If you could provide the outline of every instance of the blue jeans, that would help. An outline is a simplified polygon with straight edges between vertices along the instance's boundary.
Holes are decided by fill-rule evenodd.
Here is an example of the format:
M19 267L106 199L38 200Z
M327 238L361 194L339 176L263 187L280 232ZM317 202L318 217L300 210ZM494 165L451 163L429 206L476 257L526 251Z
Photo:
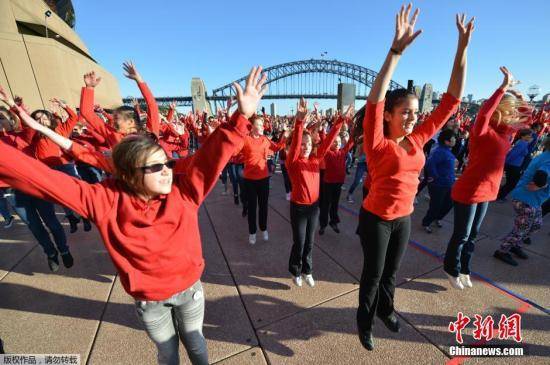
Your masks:
M1 189L0 190L0 215L2 215L5 221L8 221L12 216L11 212L10 212L7 198L4 197L4 193L8 190L3 188Z
M64 173L68 175L76 178L80 178L78 174L74 163L70 163L68 164L55 166L51 168ZM80 218L79 215L70 209L66 207L62 207L65 212L66 217L72 216L78 219Z
M138 317L143 324L148 335L158 348L158 364L174 365L179 364L179 338L185 347L192 364L208 364L208 353L205 339L202 332L205 300L201 282L197 281L193 286L162 301L146 301L136 300L135 304Z
M237 173L237 169L236 165L232 163L228 163L224 169L223 168L221 176L222 182L225 186L227 183L227 178L229 175L229 179L232 185L233 191L233 193L236 197L239 193L239 186Z
M15 199L17 207L23 208L26 222L31 232L43 249L46 255L50 256L55 256L58 250L62 254L69 251L66 238L65 232L55 214L54 204L23 193L15 190L16 195ZM49 229L54 239L57 250L53 243L47 230L44 225Z
M93 166L83 163L77 163L76 167L77 169L78 174L82 179L83 180L91 184L93 184L97 183L101 181L101 171Z
M361 183L362 183L364 173L366 172L367 168L366 162L358 162L355 175L354 180L348 191L348 195L352 195L357 186Z
M451 196L451 187L439 186L429 183L428 188L430 197L430 201L429 208L425 216L422 221L422 225L425 227L429 226L434 220L440 220L444 218L449 212L453 206L453 202Z
M448 245L444 261L444 270L452 276L457 277L459 273L470 275L470 263L474 248L474 241L478 234L487 210L489 202L484 202L468 205L454 201L454 227L453 234Z

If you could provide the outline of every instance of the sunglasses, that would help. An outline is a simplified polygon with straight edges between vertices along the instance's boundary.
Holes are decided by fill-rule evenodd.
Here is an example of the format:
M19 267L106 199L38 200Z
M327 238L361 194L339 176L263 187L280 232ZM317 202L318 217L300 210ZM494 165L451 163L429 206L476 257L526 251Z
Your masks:
M145 166L141 167L141 170L146 174L160 172L164 167L165 166L170 169L174 168L176 164L176 160L170 160L165 163L161 163L155 164L149 166Z

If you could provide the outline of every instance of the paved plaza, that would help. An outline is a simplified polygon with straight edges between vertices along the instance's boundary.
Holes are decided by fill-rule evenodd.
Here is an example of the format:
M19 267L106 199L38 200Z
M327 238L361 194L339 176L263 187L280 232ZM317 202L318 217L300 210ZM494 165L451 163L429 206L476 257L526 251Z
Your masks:
M347 203L342 193L340 216L342 233L336 234L329 227L323 236L317 236L314 257L315 288L294 286L287 268L291 242L289 203L285 199L282 177L278 172L271 180L269 220L270 241L264 242L259 234L256 246L248 245L247 223L230 195L222 196L220 183L201 207L199 218L206 268L202 278L207 298L204 326L211 362L221 364L482 364L548 364L550 360L550 304L550 222L547 216L542 230L533 236L533 244L526 248L530 258L514 268L491 257L501 237L512 228L513 214L511 203L491 203L473 258L473 288L462 291L451 290L444 275L441 257L452 231L452 212L432 234L424 233L420 223L429 203L423 193L412 217L413 229L409 246L399 274L395 298L402 329L398 334L390 332L377 320L374 330L376 349L370 353L362 348L356 334L355 315L363 257L358 237L354 234L357 223L360 189L356 191L356 204ZM125 293L95 227L89 234L81 230L68 236L75 263L72 269L61 268L57 273L49 272L44 254L25 226L19 220L12 229L0 231L0 333L7 353L79 353L83 364L155 364L156 350L137 320L132 298ZM448 330L449 323L455 321L459 310L473 319L475 314L492 315L496 323L502 314L521 313L523 341L528 356L515 358L453 358L449 353L449 345L456 344L455 335ZM480 343L472 337L473 326L471 322L464 332L464 344ZM511 341L492 340L486 344L515 344ZM182 364L189 362L181 345Z

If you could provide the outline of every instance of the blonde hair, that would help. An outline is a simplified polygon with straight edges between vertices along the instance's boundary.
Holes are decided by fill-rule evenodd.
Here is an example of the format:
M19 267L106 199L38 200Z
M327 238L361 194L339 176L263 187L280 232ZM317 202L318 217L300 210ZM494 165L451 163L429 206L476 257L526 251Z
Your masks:
M493 121L499 124L502 123L510 125L516 123L518 120L517 112L517 108L521 105L522 101L518 99L512 94L505 94L502 98L494 112L491 117L491 121Z

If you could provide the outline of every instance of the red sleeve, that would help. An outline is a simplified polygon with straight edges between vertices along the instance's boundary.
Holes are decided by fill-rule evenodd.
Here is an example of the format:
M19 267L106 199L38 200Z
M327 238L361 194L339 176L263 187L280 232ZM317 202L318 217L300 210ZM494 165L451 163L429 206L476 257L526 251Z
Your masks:
M168 122L171 122L173 118L174 114L174 110L173 108L169 108L169 110L166 118Z
M350 135L349 139L345 146L344 145L343 150L347 153L353 148L354 144L354 140L351 135Z
M485 134L489 127L489 123L492 115L495 111L500 101L504 95L504 90L500 88L495 91L495 92L489 99L484 102L479 111L477 116L473 127L472 134L479 136Z
M323 141L319 147L317 151L317 158L321 159L322 160L325 156L330 147L336 138L344 122L344 118L339 118L337 122L333 125L328 135Z
M91 128L86 130L88 134L89 134L93 137L95 141L94 145L97 146L105 145L106 144L106 140L105 137L104 137L95 131L95 130Z
M159 116L159 111L158 106L154 97L150 90L145 82L141 82L143 83L138 83L138 86L146 102L147 106L147 130L153 133L158 136L159 132L159 127L160 123Z
M14 188L32 196L57 203L73 210L84 217L97 221L105 216L107 212L112 206L113 197L108 194L105 187L101 184L90 184L61 172L49 168L41 162L28 156L3 142L0 142L0 178Z
M86 147L74 141L69 152L76 160L83 162L98 168L102 170L112 174L114 171L114 167L111 159L109 159L100 152L94 149Z
M280 140L279 142L275 143L272 141L268 139L269 143L270 143L269 148L272 152L276 152L284 148L286 144L286 138L283 136Z
M291 163L295 162L300 154L299 149L301 146L303 135L304 124L302 120L296 120L295 122L293 134L291 144L288 151L287 156L286 162Z
M92 128L106 140L109 140L109 136L112 132L108 128L104 121L96 114L93 109L94 101L94 88L83 87L81 93L80 108L80 112L82 116L87 122L88 126Z
M36 130L25 125L25 124L22 120L19 110L17 106L14 107L9 110L18 116L17 117L20 119L20 124L21 132L18 136L28 145L30 145L33 141L34 137L36 134Z
M200 205L219 179L219 175L237 149L241 147L244 139L248 131L248 121L244 116L235 111L229 123L224 124L218 128L213 132L200 148L192 157L178 160L175 171L175 173L182 173L177 178L177 183L182 191L183 195L190 198L195 204Z
M461 101L448 93L445 93L442 97L439 105L426 119L421 125L414 129L412 133L407 137L418 146L422 147L436 134L456 111Z
M107 120L109 124L109 125L113 125L114 118L113 118L112 114L109 113L102 109L102 114Z
M74 111L69 107L68 106L64 109L68 112L69 117L67 121L63 123L59 123L55 130L56 133L64 137L68 138L71 134L74 127L78 122L78 117Z
M373 151L383 148L387 142L386 141L383 132L383 116L385 99L375 104L371 103L367 101L365 116L363 121L364 139L363 147L367 155Z

